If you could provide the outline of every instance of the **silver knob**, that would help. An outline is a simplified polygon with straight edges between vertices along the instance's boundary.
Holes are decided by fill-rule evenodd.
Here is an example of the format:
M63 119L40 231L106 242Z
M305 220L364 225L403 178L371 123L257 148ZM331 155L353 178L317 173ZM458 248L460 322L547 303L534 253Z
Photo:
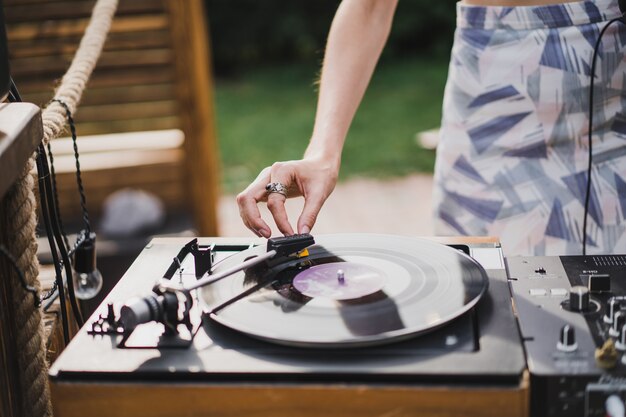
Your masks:
M557 343L557 350L564 352L572 352L576 350L578 346L575 337L575 331L573 327L567 324L562 327L560 331L559 340Z
M606 309L605 314L603 318L604 323L612 324L614 317L615 313L619 311L621 307L621 305L620 301L614 298L610 298L607 303L606 305Z
M622 351L626 351L626 324L620 328L620 330L619 335L615 344L616 349Z
M612 325L610 329L609 330L609 335L613 337L619 337L621 329L626 323L626 313L622 311L619 311L615 313Z

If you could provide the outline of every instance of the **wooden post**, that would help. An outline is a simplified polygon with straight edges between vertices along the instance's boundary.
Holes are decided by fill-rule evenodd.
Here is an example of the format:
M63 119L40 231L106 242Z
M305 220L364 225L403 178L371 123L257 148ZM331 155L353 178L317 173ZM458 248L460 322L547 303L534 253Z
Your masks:
M181 105L180 111L182 128L185 134L185 143L186 167L188 182L189 198L198 231L201 236L218 236L217 207L219 195L219 154L216 133L213 100L213 89L209 42L205 10L202 0L168 0L168 6L177 76L176 84Z
M26 392L24 386L26 380L21 348L18 341L24 338L23 329L18 326L26 320L40 320L40 312L36 309L31 317L24 317L25 312L17 309L21 299L26 296L32 302L31 294L23 291L17 276L5 256L0 256L0 415L8 417L30 415L34 412L30 407L33 403L30 398L26 398ZM0 104L0 124L3 133L0 137L0 224L9 224L15 219L6 210L9 200L17 194L14 182L19 179L43 136L41 113L36 105L25 103ZM18 253L12 253L15 258L26 256L22 249L16 249L16 240L31 238L27 235L19 237L10 230L0 230L0 241L10 252L12 248ZM45 373L47 369L42 351L29 365L31 374L38 372ZM32 259L22 258L21 269L30 268L31 277L37 261L32 250ZM32 249L35 244L33 232L31 242L25 241L19 242ZM29 322L36 326L37 322Z

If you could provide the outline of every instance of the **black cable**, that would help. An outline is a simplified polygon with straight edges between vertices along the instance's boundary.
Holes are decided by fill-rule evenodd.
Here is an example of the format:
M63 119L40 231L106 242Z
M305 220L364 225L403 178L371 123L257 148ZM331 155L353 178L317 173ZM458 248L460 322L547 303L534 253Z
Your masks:
M36 159L38 174L38 183L42 216L51 253L53 260L53 264L55 271L55 278L57 285L61 309L61 314L64 342L66 346L69 342L69 324L66 305L65 294L62 279L62 274L58 254L56 250L56 245L52 236L47 200L44 196L47 190L44 179L44 171L42 162L45 158L45 155L41 154L42 145L39 145Z
M68 257L71 259L77 248L85 242L86 238L84 233L80 233L77 237L73 247L68 252ZM55 280L51 289L47 292L44 295L40 296L41 301L52 299L53 302L56 297L54 297L57 293L57 289L58 285L56 280ZM67 244L67 238L65 235L64 237ZM44 310L48 309L44 305ZM61 267L63 263L61 260Z
M75 295L73 285L73 276L71 268L71 263L68 256L67 249L64 244L60 229L58 216L55 209L53 191L45 148L42 143L38 147L37 157L36 160L38 172L38 180L41 209L55 269L57 287L59 292L62 314L64 337L66 343L69 343L69 328L63 286L61 266L64 266L69 297L74 315L79 326L83 326L83 319ZM22 101L21 96L14 81L11 78L10 95L13 101ZM58 249L62 259L62 263L59 259Z
M40 299L41 301L45 301L51 298L55 294L56 294L58 287L57 281L55 280L51 289L44 294L45 295L40 296Z
M586 256L587 228L587 223L591 190L593 157L592 139L593 125L593 99L594 83L597 59L600 43L605 32L612 23L622 21L623 16L612 19L602 28L597 39L594 48L591 69L589 95L589 114L588 137L588 157L587 178L587 182L584 209L583 230L583 239L582 254Z
M23 272L19 267L16 259L12 255L4 246L0 245L0 253L7 259L17 275L20 282L25 291L29 292L33 295L35 308L38 308L41 304L41 300L38 293L36 288L32 286L28 285L25 277Z
M51 142L48 142L47 147L48 152L48 156L50 161L49 165L50 169L52 185L54 205L56 211L58 215L58 219L59 225L64 242L67 249L69 250L70 246L68 238L63 225L59 202L55 167L54 166L54 158L51 145Z
M45 148L40 143L39 150L39 155L41 155L41 167L43 172L39 175L43 177L43 181L47 191L44 195L47 201L47 208L50 215L52 231L63 262L59 265L64 267L66 274L66 282L68 293L74 316L79 327L83 326L84 322L81 311L76 298L74 290L72 264L69 258L68 249L70 248L65 246L60 225L60 218L55 209L55 198L56 192L50 180L50 172L46 155ZM17 99L21 101L21 98L14 82L11 79L11 89ZM67 105L64 106L67 111ZM76 144L74 147L76 153ZM80 201L84 201L83 197Z
M73 145L76 167L76 178L79 194L83 219L87 232L88 237L91 233L91 227L86 202L86 197L82 180L77 143L77 137L75 125L71 110L65 102L59 99L53 99L52 102L58 102L65 109L68 122L70 129Z
M81 312L74 292L72 264L70 260L62 238L58 222L58 215L55 210L54 205L54 201L52 193L52 185L50 179L50 173L45 152L45 147L41 144L38 151L42 154L41 161L41 169L40 176L44 178L44 187L46 187L45 197L51 221L52 233L55 241L60 253L62 261L60 265L64 267L66 274L66 282L69 298L76 321L81 328L84 323Z

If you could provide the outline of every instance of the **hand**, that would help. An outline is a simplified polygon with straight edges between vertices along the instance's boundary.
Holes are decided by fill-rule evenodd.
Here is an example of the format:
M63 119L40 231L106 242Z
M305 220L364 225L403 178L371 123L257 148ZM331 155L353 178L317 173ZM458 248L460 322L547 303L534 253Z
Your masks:
M297 223L298 233L309 233L315 223L318 214L322 206L335 187L339 168L332 164L318 158L305 158L300 160L277 162L261 171L257 178L243 191L236 197L242 219L245 225L258 236L267 238L271 237L271 229L261 217L257 204L265 201L279 230L285 235L293 235L294 231L289 221L285 207L286 198L303 196L305 200L303 209ZM288 188L287 196L278 193L267 193L265 186L271 182L280 182Z

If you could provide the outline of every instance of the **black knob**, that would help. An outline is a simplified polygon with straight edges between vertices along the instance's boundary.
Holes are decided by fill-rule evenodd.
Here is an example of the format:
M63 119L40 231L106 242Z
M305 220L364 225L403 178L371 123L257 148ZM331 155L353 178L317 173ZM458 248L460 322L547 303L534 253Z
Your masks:
M559 340L557 343L557 350L564 352L572 352L576 350L578 346L575 337L575 331L573 327L567 324L561 328L560 333Z
M570 290L570 295L569 302L570 310L576 312L584 312L589 310L589 291L586 287L582 286L575 286Z
M626 322L626 312L621 311L617 311L614 316L612 325L610 329L609 330L609 334L613 337L619 337L620 332L622 328Z
M607 292L611 290L611 279L609 274L593 274L588 277L588 287L590 292Z
M620 301L614 298L610 298L607 303L605 307L605 314L603 318L604 322L610 324L612 324L614 317L615 313L619 311L620 311L621 305Z

